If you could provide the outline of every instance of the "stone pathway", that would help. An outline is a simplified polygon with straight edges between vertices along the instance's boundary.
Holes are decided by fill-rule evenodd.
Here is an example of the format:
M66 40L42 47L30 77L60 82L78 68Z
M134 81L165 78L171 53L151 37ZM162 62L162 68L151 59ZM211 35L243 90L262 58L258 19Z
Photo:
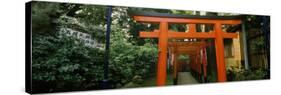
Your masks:
M190 72L178 72L178 84L181 84L179 85L184 84L198 84L198 83L193 77Z

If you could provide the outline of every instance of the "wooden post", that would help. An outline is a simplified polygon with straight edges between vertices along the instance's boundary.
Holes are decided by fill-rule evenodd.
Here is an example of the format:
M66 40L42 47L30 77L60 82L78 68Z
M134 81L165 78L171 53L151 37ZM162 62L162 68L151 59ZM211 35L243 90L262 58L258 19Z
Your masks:
M177 85L177 78L178 80L177 76L177 73L178 69L177 71L178 65L177 60L178 54L176 52L173 56L174 59L173 64L173 73L174 77L173 75L174 83L174 85Z
M206 69L207 65L206 54L206 48L203 48L203 54L202 55L203 59L202 57L203 62L203 66L204 78L206 78L207 74L207 67Z
M196 25L194 24L190 24L188 25L189 27L189 33L196 33Z
M159 51L158 65L157 72L157 86L164 86L166 81L166 76L167 76L166 72L167 64L166 66L167 53L168 37L168 23L166 22L160 22L160 26L159 39L158 45Z
M198 70L199 74L202 74L202 67L201 69L202 59L201 52L198 52L198 66L199 70L198 68L199 72Z
M249 63L248 58L248 49L247 40L246 36L247 38L246 33L245 20L242 22L242 28L243 42L243 48L244 52L243 50L244 55L244 59L245 69L248 70L249 70L249 65L248 61Z
M226 80L226 71L225 67L224 52L224 48L223 35L222 37L223 32L221 28L221 24L220 23L216 23L215 26L215 35L216 33L215 41L216 55L217 71L218 82L225 82Z

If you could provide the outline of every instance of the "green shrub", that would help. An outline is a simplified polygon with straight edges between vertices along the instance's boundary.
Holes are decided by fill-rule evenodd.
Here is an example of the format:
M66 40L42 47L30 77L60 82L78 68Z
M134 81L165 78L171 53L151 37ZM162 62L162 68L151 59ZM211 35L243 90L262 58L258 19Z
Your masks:
M140 46L134 45L126 40L125 38L125 34L122 34L122 32L113 32L113 34L110 47L110 74L110 78L115 82L116 82L121 85L124 85L129 82L133 81L134 77L138 76L142 79L147 77L153 73L155 69L154 66L157 61L157 50L158 52L156 45L148 44L143 45L145 46Z
M228 81L235 81L250 80L256 80L265 79L267 74L267 70L261 69L252 70L238 69L232 68L232 69L227 71L227 77Z
M34 35L32 42L32 71L33 89L40 89L37 91L46 90L47 92L54 91L69 90L94 88L98 86L97 81L100 81L102 79L103 69L102 71L103 57L103 50L95 48L91 48L87 47L77 39L70 37L62 37L62 38L55 36L50 36ZM45 87L41 87L41 85L44 86Z

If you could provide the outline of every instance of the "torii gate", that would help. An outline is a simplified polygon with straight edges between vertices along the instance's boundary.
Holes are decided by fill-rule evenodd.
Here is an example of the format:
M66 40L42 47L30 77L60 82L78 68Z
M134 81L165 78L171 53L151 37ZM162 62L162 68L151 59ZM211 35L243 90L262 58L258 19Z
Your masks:
M178 54L186 54L191 55L196 57L190 57L192 58L191 60L192 62L190 63L191 69L195 69L201 75L203 70L203 75L205 79L207 75L207 71L206 66L207 66L206 51L206 47L211 45L211 43L208 43L208 44L203 41L200 42L169 42L168 45L172 52L172 57L173 69L173 73L174 83L177 84L177 79L178 63L176 58L180 55ZM199 63L200 60L197 59L200 58L202 57L201 62L203 63ZM200 51L202 50L202 55L200 55ZM195 62L195 63L193 62L194 60ZM203 67L200 66L203 65Z
M159 53L157 71L157 86L161 86L165 85L167 76L166 71L167 66L166 65L167 56L168 38L211 38L215 39L216 55L218 82L225 82L226 80L225 60L224 59L224 46L223 39L226 38L235 38L239 35L235 33L227 33L222 31L222 25L225 24L229 24L233 25L240 24L241 20L236 17L235 18L231 17L213 16L178 16L167 14L163 15L155 15L151 13L152 14L133 14L133 18L138 22L153 23L159 23L159 30L154 30L153 32L141 31L140 33L140 37L145 38L158 38L158 45ZM169 31L168 26L169 24L173 24L174 23L181 23L188 24L189 28L189 32L175 32ZM196 24L214 24L214 30L215 31L206 33L204 32L196 32Z

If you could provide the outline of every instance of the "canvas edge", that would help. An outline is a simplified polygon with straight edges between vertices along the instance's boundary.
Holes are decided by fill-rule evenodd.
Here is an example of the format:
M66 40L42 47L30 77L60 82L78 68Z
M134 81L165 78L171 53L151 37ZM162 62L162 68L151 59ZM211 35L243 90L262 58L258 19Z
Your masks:
M31 58L31 41L32 25L31 27L32 22L31 19L32 21L31 14L31 5L33 1L30 1L25 3L25 92L30 93L28 94L32 94L32 70L31 65L32 67Z

